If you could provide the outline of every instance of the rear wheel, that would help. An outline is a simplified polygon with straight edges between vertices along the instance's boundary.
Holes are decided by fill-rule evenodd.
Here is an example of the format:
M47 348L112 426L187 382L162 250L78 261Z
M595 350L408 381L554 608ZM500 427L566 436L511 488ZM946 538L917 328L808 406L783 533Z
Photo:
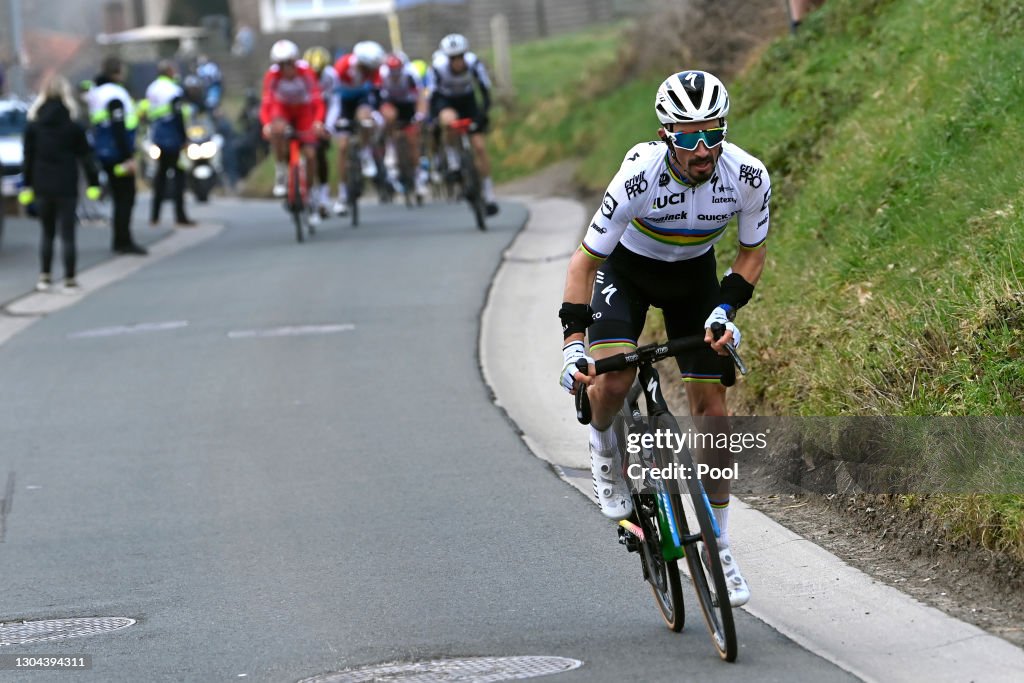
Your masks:
M682 631L685 619L684 600L677 561L665 559L662 547L662 528L658 521L658 511L656 494L648 489L633 494L634 514L631 520L639 525L643 531L645 539L642 544L637 544L644 571L644 576L649 584L659 610L668 628L675 632ZM634 382L616 421L625 428L617 433L622 453L627 453L627 433L634 438L648 432L646 421L634 419L634 409L639 413L637 401L642 392L639 384Z
M646 568L647 579L656 602L667 627L677 633L683 629L685 618L684 602L678 566L676 560L666 560L662 553L661 533L657 518L657 503L654 495L634 496L634 505L639 504L638 515L642 520L645 537L653 562Z

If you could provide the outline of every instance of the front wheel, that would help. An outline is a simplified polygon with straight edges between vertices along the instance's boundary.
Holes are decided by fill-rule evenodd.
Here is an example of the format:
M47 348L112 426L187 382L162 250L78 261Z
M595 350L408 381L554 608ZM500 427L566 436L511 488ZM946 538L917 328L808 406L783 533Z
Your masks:
M289 178L288 207L293 219L297 242L302 243L304 240L304 232L303 227L305 208L303 199L302 176L300 165L293 163Z
M358 206L363 184L362 166L359 151L359 147L350 140L348 150L346 191L347 191L349 207L351 215L351 224L353 228L358 227L359 221L359 211Z
M481 179L472 150L468 144L463 148L461 156L463 193L473 212L476 224L479 230L486 231L486 203L483 196Z
M709 633L719 655L724 661L734 662L738 652L733 615L720 557L717 536L710 506L701 483L696 477L686 478L686 489L672 495L674 511L680 533L684 535L699 535L697 539L686 546L685 553L690 575ZM672 455L683 472L696 472L689 449L684 447ZM678 434L680 429L673 418L665 416L658 422L658 427Z

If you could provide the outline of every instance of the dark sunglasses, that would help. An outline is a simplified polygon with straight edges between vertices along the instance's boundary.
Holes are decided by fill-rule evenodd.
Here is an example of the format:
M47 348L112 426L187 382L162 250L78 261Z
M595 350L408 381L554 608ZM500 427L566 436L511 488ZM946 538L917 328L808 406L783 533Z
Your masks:
M709 149L716 147L724 141L727 129L726 127L721 127L693 132L680 132L668 133L669 138L673 141L674 146L681 148L688 151L692 151L696 149L700 141L703 141Z

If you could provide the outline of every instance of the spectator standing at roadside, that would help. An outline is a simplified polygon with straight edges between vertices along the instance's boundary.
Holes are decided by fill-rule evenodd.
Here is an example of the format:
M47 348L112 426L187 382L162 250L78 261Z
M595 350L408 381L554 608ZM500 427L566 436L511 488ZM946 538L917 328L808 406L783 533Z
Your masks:
M77 122L78 106L69 83L62 76L52 75L28 112L28 123L23 134L25 187L19 194L19 201L26 205L35 202L42 226L40 252L41 266L37 290L46 292L52 285L51 270L55 237L59 229L61 239L65 281L63 290L69 293L77 292L75 227L78 186L78 164L82 166L88 181L87 195L94 199L100 197L99 180L92 153L83 126Z
M112 221L113 227L112 251L123 254L146 255L148 251L134 242L131 231L131 221L136 195L136 163L133 157L138 119L132 99L122 84L125 75L123 63L116 56L108 56L103 63L101 73L96 80L96 85L88 94L90 117L94 133L93 138L96 155L107 176L113 205Z
M181 166L181 152L187 141L186 130L189 108L185 101L185 93L176 80L177 71L173 61L163 60L158 65L158 78L150 84L140 108L151 125L151 141L160 151L153 186L153 194L150 218L150 224L155 225L159 223L160 210L167 193L167 175L173 173L171 193L175 207L176 221L179 226L191 226L195 224L186 214L184 204L185 174Z

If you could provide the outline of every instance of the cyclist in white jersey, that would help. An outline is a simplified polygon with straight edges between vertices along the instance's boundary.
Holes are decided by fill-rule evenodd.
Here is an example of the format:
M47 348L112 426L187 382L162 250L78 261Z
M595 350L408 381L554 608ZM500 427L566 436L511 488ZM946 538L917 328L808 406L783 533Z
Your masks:
M575 380L586 382L593 413L590 435L592 473L602 512L611 519L625 519L633 512L630 492L621 475L621 452L611 424L635 378L636 369L593 376L593 361L636 347L649 305L662 308L668 338L704 334L709 347L676 358L685 385L691 415L697 418L726 417L726 387L735 382L734 367L723 346L728 341L739 347L741 333L734 322L736 311L749 301L765 264L771 190L769 175L761 161L725 140L730 97L720 79L704 71L684 71L671 76L659 86L655 103L661 140L638 144L630 149L612 180L580 246L570 261L560 316L564 334L562 386L572 393ZM721 532L720 551L733 607L747 603L750 593L730 550L728 531L729 480L705 480L704 484ZM740 249L734 262L719 283L714 248L735 215ZM714 467L728 463L728 453L708 449L697 455ZM709 329L714 322L725 324L726 333L715 342ZM589 377L574 369L579 357L591 362ZM589 356L583 343L585 330L589 336Z
M476 127L470 138L479 172L483 180L482 187L488 215L495 215L499 209L494 193L490 172L490 162L486 147L485 135L488 129L491 85L486 69L477 56L469 50L468 40L460 34L451 34L442 38L427 75L427 87L430 97L430 118L437 120L445 134L445 143L449 169L457 168L459 162L452 146L454 141L447 127L458 118L473 118ZM476 93L479 88L482 101L478 103Z
M418 162L421 148L420 135L420 124L427 118L428 100L423 81L404 53L397 52L387 56L380 70L380 112L385 120L384 137L386 141L385 166L397 174L398 169L392 167L386 160L395 159L394 166L397 167L397 156L393 143L395 135L406 135L411 158ZM415 180L415 191L422 199L427 193L427 177L425 165L418 167Z

